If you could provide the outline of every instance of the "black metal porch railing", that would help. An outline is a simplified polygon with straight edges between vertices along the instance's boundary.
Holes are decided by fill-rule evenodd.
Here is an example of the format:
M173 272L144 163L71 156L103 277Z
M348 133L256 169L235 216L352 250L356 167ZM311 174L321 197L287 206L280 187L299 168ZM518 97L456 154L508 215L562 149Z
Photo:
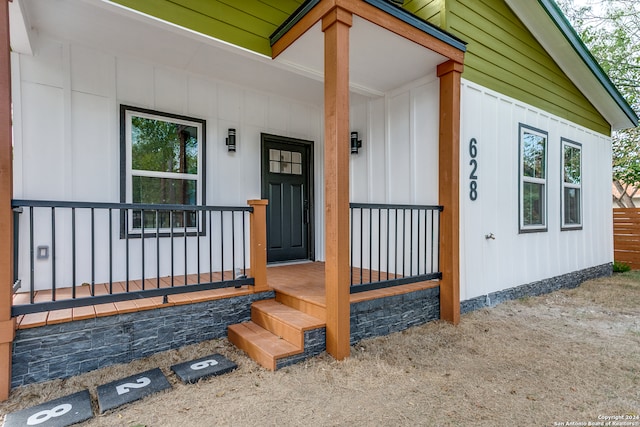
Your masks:
M28 301L13 305L12 316L24 314L143 298L162 296L166 302L169 295L254 284L254 279L247 276L247 262L250 207L234 207L77 202L14 200L12 204L15 214L14 258L16 286L27 287Z
M439 263L439 248L440 214L443 206L386 204L351 203L351 260L352 274L350 291L354 293L398 285L442 278Z

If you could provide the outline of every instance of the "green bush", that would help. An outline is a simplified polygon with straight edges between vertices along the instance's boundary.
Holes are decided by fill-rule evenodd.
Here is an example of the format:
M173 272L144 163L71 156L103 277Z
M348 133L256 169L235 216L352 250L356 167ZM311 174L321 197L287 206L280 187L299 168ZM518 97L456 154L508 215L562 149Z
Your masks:
M627 272L631 270L631 266L628 264L622 262L614 261L613 266L613 272L616 273L622 273Z

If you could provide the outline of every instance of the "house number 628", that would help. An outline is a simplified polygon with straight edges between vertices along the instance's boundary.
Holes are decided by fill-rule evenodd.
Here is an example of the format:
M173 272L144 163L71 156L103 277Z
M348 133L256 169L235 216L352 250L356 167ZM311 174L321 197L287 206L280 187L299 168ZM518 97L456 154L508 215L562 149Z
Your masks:
M469 194L470 200L475 201L478 196L477 188L478 186L477 181L478 177L476 173L478 166L478 162L476 159L478 153L477 140L474 138L472 138L469 143L469 152L471 159L469 163L472 168L469 177L470 181L469 186Z

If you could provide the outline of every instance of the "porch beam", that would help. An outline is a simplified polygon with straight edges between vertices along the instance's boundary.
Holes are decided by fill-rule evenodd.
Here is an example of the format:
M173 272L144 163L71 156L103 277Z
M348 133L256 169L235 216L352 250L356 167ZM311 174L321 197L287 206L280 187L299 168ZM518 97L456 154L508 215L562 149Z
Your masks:
M460 319L459 250L459 198L460 112L461 74L463 70L462 63L450 60L437 66L437 74L440 80L439 155L439 202L444 208L441 213L440 232L440 258L442 277L440 284L440 318L457 325Z
M368 21L454 61L463 63L464 50L450 44L396 17L366 1L358 0L319 0L305 15L300 17L288 30L272 44L272 60L277 57L331 10L338 7L350 14L358 16Z
M8 399L11 383L11 371L12 343L15 333L15 321L11 316L11 311L13 291L13 214L11 203L13 196L12 140L11 109L11 80L9 22L9 0L0 0L0 402Z
M350 287L349 198L349 52L349 31L352 24L352 14L336 6L323 17L322 28L324 35L324 64L325 80L324 87L325 119L324 170L325 192L325 242L326 342L327 352L339 361L350 355Z

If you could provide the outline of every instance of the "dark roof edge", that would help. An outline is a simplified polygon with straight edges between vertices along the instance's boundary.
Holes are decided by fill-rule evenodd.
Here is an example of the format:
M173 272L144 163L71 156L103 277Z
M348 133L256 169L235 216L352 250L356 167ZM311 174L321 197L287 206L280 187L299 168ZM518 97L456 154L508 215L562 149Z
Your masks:
M421 31L434 37L463 52L466 52L466 42L430 23L416 16L399 6L390 3L386 0L362 0L365 2L395 17ZM270 36L271 47L316 5L322 0L307 0Z
M609 77L596 60L557 5L554 0L537 0L571 46L607 92L634 125L638 126L639 120L638 116L613 83Z
M298 22L314 7L322 0L306 0L269 36L271 47Z

